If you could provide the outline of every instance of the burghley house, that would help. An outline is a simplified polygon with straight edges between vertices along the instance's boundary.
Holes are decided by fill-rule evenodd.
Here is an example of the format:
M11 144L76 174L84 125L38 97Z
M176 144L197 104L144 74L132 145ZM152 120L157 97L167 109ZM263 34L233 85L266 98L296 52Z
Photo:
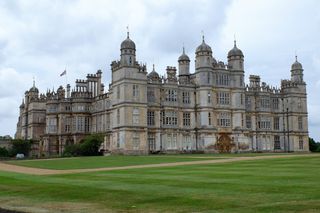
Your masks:
M296 58L291 67L291 80L281 80L281 85L277 88L260 81L260 76L250 74L248 86L244 81L244 55L234 41L234 45L227 55L227 63L217 60L213 55L212 50L203 37L201 44L195 49L195 70L190 73L190 59L184 50L178 60L178 69L173 66L167 66L165 77L158 74L154 66L151 72L147 72L146 65L138 63L136 57L136 45L130 38L128 33L127 37L120 45L120 59L111 63L111 82L107 90L102 82L102 73L99 69L95 74L88 74L84 80L76 80L74 89L68 84L65 88L61 86L55 91L48 90L45 94L40 94L34 83L31 89L25 92L25 97L20 107L20 113L15 138L32 139L38 141L37 152L42 155L53 155L62 154L66 145L80 142L87 135L93 133L99 133L104 135L104 142L101 148L112 153L137 154L147 154L161 151L167 153L200 151L209 152L245 152L258 151L269 152L308 151L308 125L306 84L303 79L303 68Z

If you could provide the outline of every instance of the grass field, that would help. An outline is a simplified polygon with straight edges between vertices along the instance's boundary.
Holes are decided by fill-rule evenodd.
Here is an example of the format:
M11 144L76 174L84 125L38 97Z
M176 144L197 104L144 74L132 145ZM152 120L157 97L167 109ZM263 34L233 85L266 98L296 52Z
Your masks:
M6 163L23 166L30 167L49 169L65 170L66 169L84 169L91 168L114 167L123 166L140 165L153 164L164 163L183 162L204 160L213 159L217 159L239 157L270 155L285 155L282 153L263 154L251 153L245 153L243 154L196 154L174 155L161 155L139 156L110 156L86 157L68 158L64 158L37 160L19 160L9 161Z
M50 212L162 212L320 212L320 187L318 183L320 175L320 155L309 157L300 156L292 158L274 159L203 165L196 165L156 168L135 169L103 172L45 176L39 176L0 172L0 207L27 210L31 212L40 212L50 208ZM58 163L70 164L70 158ZM134 161L132 157L128 157L128 161ZM81 162L87 158L80 158ZM122 157L124 162L126 157Z

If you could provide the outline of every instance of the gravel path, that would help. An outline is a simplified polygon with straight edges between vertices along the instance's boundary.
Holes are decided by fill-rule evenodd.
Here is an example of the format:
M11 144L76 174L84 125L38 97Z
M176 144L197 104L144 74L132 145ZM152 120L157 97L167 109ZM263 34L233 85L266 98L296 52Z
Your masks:
M217 159L209 160L193 161L185 162L165 163L156 164L140 165L129 166L115 167L101 168L83 169L59 170L46 169L26 167L9 164L3 163L5 162L0 162L0 170L4 171L35 175L47 175L64 174L79 173L88 172L105 171L122 170L142 168L148 168L169 167L176 166L191 165L212 164L225 163L242 161L255 160L264 159L287 158L302 157L307 157L320 156L320 155L310 154L299 154L295 155L294 154L290 155L278 155L264 156L242 157L236 157L224 159Z

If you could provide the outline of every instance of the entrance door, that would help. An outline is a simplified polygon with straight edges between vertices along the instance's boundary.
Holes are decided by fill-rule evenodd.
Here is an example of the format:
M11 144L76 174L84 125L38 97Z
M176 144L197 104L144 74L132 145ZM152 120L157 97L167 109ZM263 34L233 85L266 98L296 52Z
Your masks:
M220 153L230 153L232 149L234 146L234 144L232 140L228 134L225 133L221 133L217 143L216 144L216 148L219 152Z

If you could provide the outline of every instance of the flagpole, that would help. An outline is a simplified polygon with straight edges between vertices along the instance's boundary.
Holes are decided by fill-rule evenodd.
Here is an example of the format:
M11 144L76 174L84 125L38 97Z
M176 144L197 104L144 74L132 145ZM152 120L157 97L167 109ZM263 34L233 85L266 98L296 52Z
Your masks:
M67 88L67 76L66 67L65 65L65 69L66 75L65 73L66 86Z

